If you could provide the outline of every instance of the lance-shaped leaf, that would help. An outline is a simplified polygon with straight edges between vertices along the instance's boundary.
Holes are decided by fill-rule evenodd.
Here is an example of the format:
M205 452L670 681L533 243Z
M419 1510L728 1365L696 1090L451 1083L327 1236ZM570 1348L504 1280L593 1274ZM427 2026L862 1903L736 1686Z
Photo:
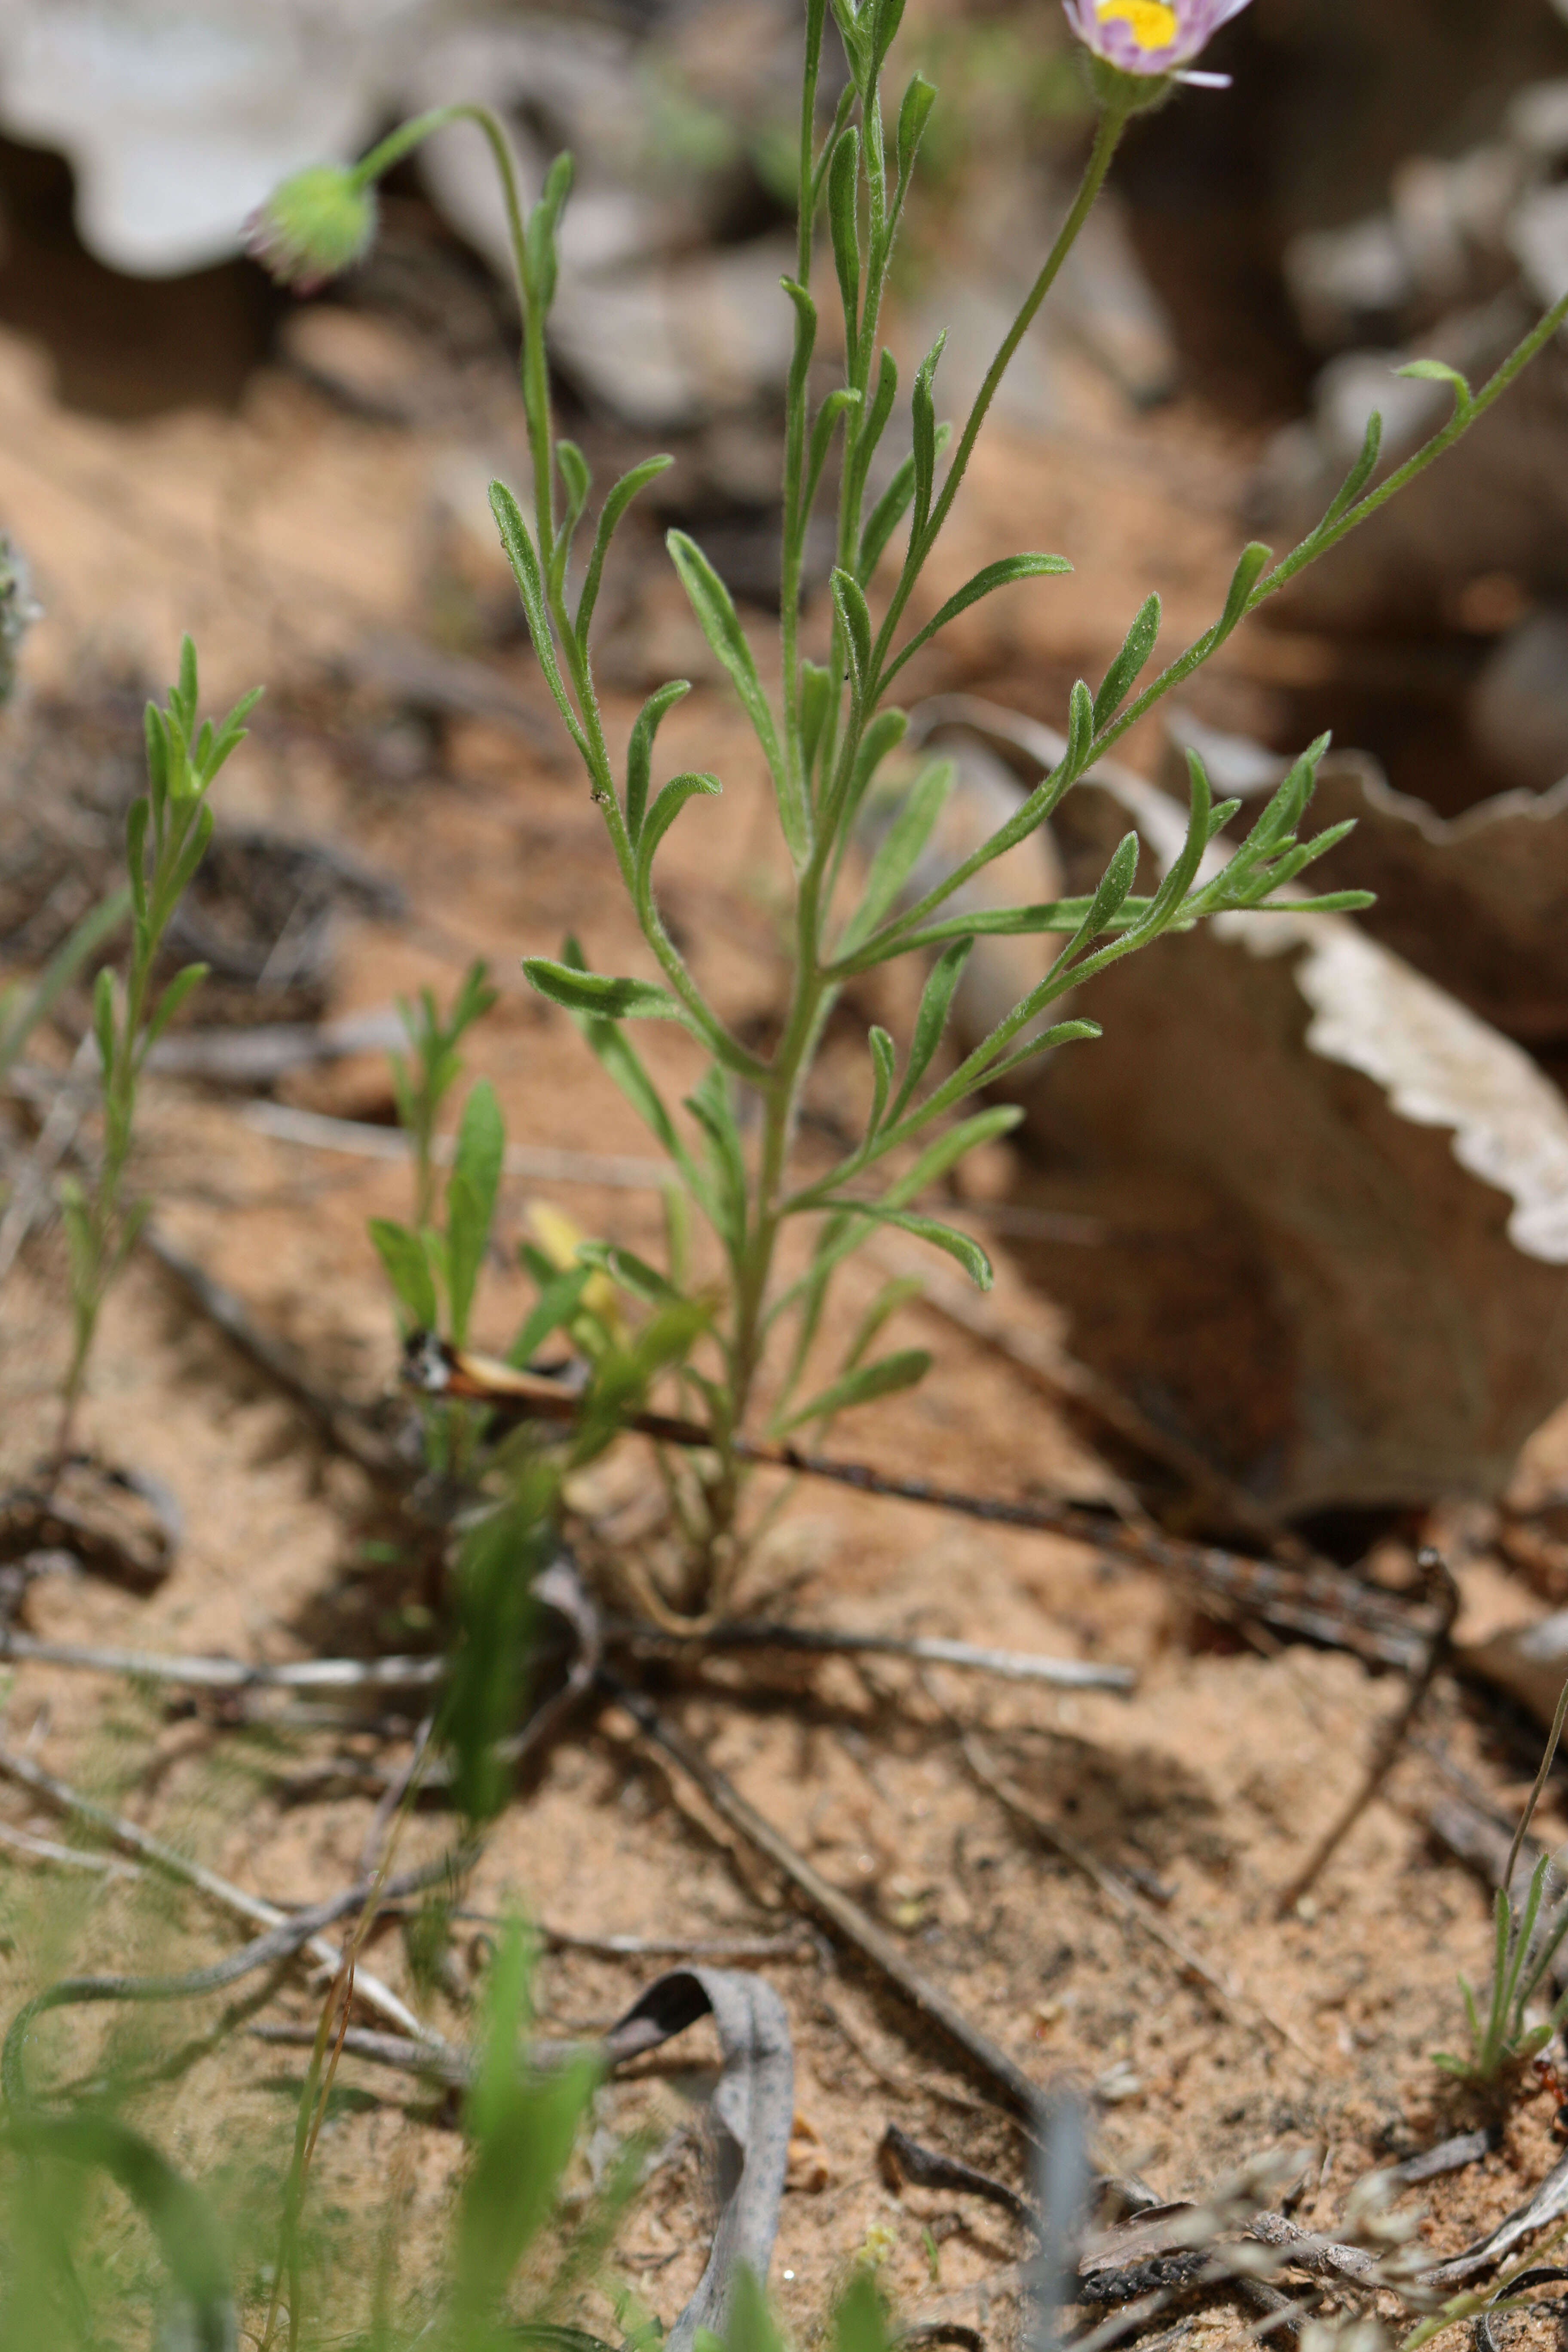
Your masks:
M432 1330L438 1325L439 1312L432 1268L422 1237L402 1225L386 1219L371 1219L368 1225L369 1236L380 1257L395 1295L416 1329Z
M863 530L856 564L857 575L864 586L868 583L894 532L911 503L916 488L916 463L912 453L899 467L868 518ZM943 453L952 436L951 425L944 424L934 431L933 460Z
M906 188L937 96L936 89L917 70L907 86L900 110L894 144L894 164L900 191Z
M804 846L804 822L784 792L783 763L773 713L759 677L754 658L727 588L696 542L680 530L671 530L666 543L703 634L739 692L773 774L792 852Z
M939 1047L946 1027L955 992L973 944L973 934L955 940L938 959L927 981L921 1002L903 1081L890 1115L897 1119L908 1104Z
M531 986L572 1013L609 1020L636 1018L671 1020L690 1023L686 1010L670 992L646 981L584 972L545 958L524 959L522 969Z
M674 459L666 454L648 458L622 477L611 489L601 513L575 617L575 625L580 646L586 646L588 630L598 600L605 561L616 529L632 502L644 488L670 467Z
M695 796L718 796L722 789L717 777L710 774L691 772L677 776L665 785L647 812L637 838L634 887L639 906L646 900L651 885L651 869L658 847L684 806Z
M1215 631L1215 646L1226 641L1246 615L1252 594L1273 555L1273 550L1263 542L1252 542L1244 550L1235 570L1223 612Z
M141 1066L149 1053L182 1007L208 974L210 967L203 962L184 967L168 983L144 1027L136 1055L137 1066Z
M1162 622L1162 604L1158 594L1151 594L1135 618L1117 657L1109 669L1093 705L1093 726L1096 732L1105 726L1119 709L1151 656Z
M1381 412L1373 411L1368 421L1362 449L1344 483L1312 536L1316 538L1332 528L1359 499L1375 471L1381 454L1384 422Z
M868 681L872 646L871 622L866 598L858 583L849 572L836 567L831 573L831 593L842 628L857 702L864 699Z
M505 1360L517 1367L527 1367L546 1340L557 1331L567 1328L577 1313L586 1286L595 1270L585 1264L559 1272L544 1283L538 1300L514 1338Z
M831 241L841 295L846 331L846 369L852 378L858 373L860 293L860 264L858 209L860 142L858 130L852 126L842 135L834 152L828 175L828 207Z
M914 655L952 620L974 604L1005 585L1031 578L1061 576L1071 572L1073 567L1067 559L1045 553L1022 553L990 563L972 577L906 645L886 672L882 683L888 684Z
M801 667L801 726L803 763L808 776L814 768L833 706L832 673L828 667L805 660Z
M873 1099L867 1128L868 1141L876 1136L883 1123L896 1070L896 1048L890 1034L879 1025L873 1025L868 1034L868 1044L873 1067Z
M584 1266L604 1272L620 1287L645 1304L655 1306L680 1303L680 1295L662 1274L636 1254L619 1244L587 1239L579 1245L577 1255Z
M971 1151L1006 1135L1018 1126L1024 1115L1021 1107L1010 1104L996 1106L964 1118L934 1139L889 1188L880 1205L902 1210L931 1185L937 1181Z
M721 1069L710 1069L685 1106L704 1132L713 1180L708 1195L712 1221L734 1260L738 1259L746 1239L747 1184L743 1148L728 1083Z
M1456 419L1461 422L1468 419L1474 405L1474 394L1467 378L1450 364L1435 358L1422 358L1399 368L1394 373L1405 378L1434 382L1447 384L1454 393Z
M519 592L535 655L555 703L582 756L592 764L589 744L562 679L550 624L542 578L537 553L515 497L499 479L489 486L489 501Z
M956 772L952 761L939 761L921 772L873 857L861 899L846 930L840 952L847 955L890 911L924 851L952 791Z
M644 704L634 725L628 747L626 818L628 835L635 848L642 828L650 787L652 755L658 730L664 718L690 690L689 681L678 680L669 682L651 695Z
M937 434L932 381L948 337L946 329L938 337L916 373L911 394L912 456L914 491L914 513L910 539L911 555L921 541L931 510L937 448Z
M840 415L859 409L862 396L856 387L840 387L830 393L822 405L813 429L806 466L801 508L802 517L809 515L814 506L836 428Z
M919 1383L930 1370L932 1360L928 1350L916 1349L900 1351L862 1365L828 1385L809 1402L795 1410L778 1427L781 1437L808 1423L831 1418L856 1406L900 1392Z
M830 1197L814 1205L848 1221L817 1272L824 1275L858 1247L861 1236L848 1213L879 1226L892 1227L941 1250L954 1260L983 1292L993 1287L994 1271L987 1255L972 1238L939 1220L880 1202Z

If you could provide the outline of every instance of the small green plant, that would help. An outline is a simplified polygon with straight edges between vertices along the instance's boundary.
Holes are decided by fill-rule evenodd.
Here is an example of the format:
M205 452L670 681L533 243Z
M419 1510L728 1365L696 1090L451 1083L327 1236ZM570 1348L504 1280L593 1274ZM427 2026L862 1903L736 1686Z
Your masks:
M432 990L422 988L416 1001L398 1000L398 1012L408 1039L409 1054L394 1053L390 1058L399 1121L413 1147L416 1173L414 1230L422 1232L431 1222L437 1184L436 1129L443 1103L462 1072L461 1043L468 1032L492 1009L498 998L483 960L476 960L465 975L448 1012L443 1018Z
M203 965L188 965L155 991L155 971L171 920L210 843L214 821L207 796L216 776L246 735L244 721L259 698L259 688L242 699L221 723L197 722L198 681L195 648L188 635L183 642L178 682L170 689L165 708L149 703L146 714L148 792L133 803L127 819L126 855L132 930L130 957L122 985L107 966L97 974L92 1008L102 1119L102 1142L98 1165L85 1183L73 1179L61 1185L62 1209L68 1247L73 1328L72 1349L62 1385L58 1455L68 1454L103 1300L125 1263L147 1214L147 1204L130 1196L127 1184L140 1078L148 1052L206 973Z
M1490 2085L1517 2070L1545 2049L1568 2018L1568 1990L1560 1995L1544 2020L1531 2024L1528 2011L1568 1933L1568 1900L1560 1901L1554 1913L1542 1919L1552 1857L1543 1853L1533 1869L1522 1906L1516 1905L1511 1891L1521 1852L1556 1754L1568 1708L1568 1684L1565 1680L1538 1775L1520 1820L1494 1904L1495 1950L1492 1989L1484 2023L1473 1988L1461 1974L1458 1979L1472 2041L1469 2056L1434 2053L1434 2063L1443 2070L1477 2085Z
M711 772L683 772L654 790L658 730L689 687L672 679L647 698L617 757L595 682L594 621L606 562L622 517L671 459L652 456L616 481L585 531L594 483L581 450L554 434L545 346L573 163L558 157L531 211L523 208L504 130L483 108L459 105L409 121L349 170L310 172L285 184L258 220L256 247L283 276L315 282L369 248L378 177L435 130L467 120L488 139L506 198L523 323L521 379L533 479L523 500L497 482L490 499L542 673L602 811L610 853L659 978L597 973L576 947L524 963L533 987L565 1011L648 1126L711 1235L724 1286L701 1348L679 1374L705 1413L712 1445L679 1470L694 1563L680 1606L700 1619L722 1607L745 1552L741 1437L816 1423L912 1383L925 1369L918 1349L816 1366L829 1287L839 1266L878 1227L898 1229L952 1256L984 1287L992 1276L983 1251L921 1204L965 1153L1014 1127L1018 1110L976 1101L1037 1055L1100 1034L1092 1021L1041 1017L1116 961L1222 913L1363 908L1365 893L1292 898L1291 887L1346 829L1301 837L1323 742L1311 746L1221 871L1204 860L1238 803L1215 803L1201 761L1192 759L1186 845L1155 889L1138 893L1139 837L1129 833L1089 895L974 915L952 908L973 875L1038 828L1128 731L1213 656L1247 616L1380 508L1466 432L1568 320L1560 302L1478 394L1457 379L1451 421L1404 465L1380 475L1381 420L1321 522L1282 561L1259 543L1243 550L1220 614L1144 685L1162 627L1160 599L1147 599L1101 682L1072 689L1064 758L1004 825L917 898L910 887L954 780L942 761L898 767L907 718L888 698L911 660L961 613L1012 584L1068 573L1061 555L1029 551L990 562L937 604L916 604L1003 376L1083 227L1129 124L1185 81L1209 37L1246 0L1075 0L1068 15L1082 51L1097 127L1080 189L956 435L938 419L939 337L910 384L904 450L875 491L872 470L900 410L900 371L880 336L894 249L935 91L917 72L889 103L887 73L904 0L805 0L795 268L783 289L795 317L785 407L778 687L771 690L728 588L693 539L672 530L668 551L695 615L750 719L790 870L788 999L777 1044L762 1053L736 1034L700 985L662 916L656 867L666 835L721 787ZM851 981L904 957L930 967L905 1049L879 1026L868 1033L868 1115L862 1137L826 1175L801 1174L794 1160L803 1096L833 1010ZM944 1064L943 1039L963 964L981 935L1050 935L1060 942L1047 975L970 1052ZM632 1024L678 1024L693 1040L704 1066L679 1110L667 1102L630 1039ZM811 395L819 324L814 265L824 223L842 311L843 380L818 403ZM805 610L805 551L814 509L837 478L837 559L822 609ZM868 865L859 860L858 818L887 778L899 809ZM830 118L818 105L830 20L848 70ZM780 1239L800 1220L816 1229L806 1271L781 1276Z

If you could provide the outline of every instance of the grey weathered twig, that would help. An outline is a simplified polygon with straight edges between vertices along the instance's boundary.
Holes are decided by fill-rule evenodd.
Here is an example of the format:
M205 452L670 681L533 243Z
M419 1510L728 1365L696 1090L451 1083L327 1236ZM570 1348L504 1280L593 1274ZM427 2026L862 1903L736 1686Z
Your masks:
M444 1678L448 1667L444 1656L392 1656L376 1659L313 1659L273 1664L55 1643L0 1626L0 1658L176 1684L188 1687L235 1691L273 1687L292 1690L353 1691L428 1688Z
M756 1621L722 1623L692 1634L641 1622L612 1620L605 1623L606 1635L649 1647L736 1652L773 1649L820 1654L883 1655L987 1674L1008 1681L1042 1683L1058 1687L1130 1692L1136 1685L1137 1676L1131 1668L985 1647L940 1637L901 1636Z
M270 1929L287 1926L289 1916L276 1905L248 1894L120 1814L94 1801L16 1751L0 1746L0 1775L26 1787L60 1811L87 1822L143 1860L188 1883L229 1911ZM356 1994L404 2031L425 2042L435 2038L391 1989L367 1971L356 1974ZM321 1964L336 1970L341 1955L325 1937L316 1933L304 1947Z

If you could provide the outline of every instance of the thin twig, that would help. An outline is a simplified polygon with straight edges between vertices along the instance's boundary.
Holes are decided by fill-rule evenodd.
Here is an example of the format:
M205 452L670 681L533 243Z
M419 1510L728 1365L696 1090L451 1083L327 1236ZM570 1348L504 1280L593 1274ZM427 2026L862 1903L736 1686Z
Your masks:
M30 1859L91 1873L111 1879L132 1879L142 1876L140 1864L86 1852L0 1823L0 1844Z
M1413 1675L1404 1703L1379 1730L1360 1787L1313 1850L1303 1866L1277 1898L1276 1916L1282 1920L1293 1912L1379 1791L1399 1755L1447 1653L1449 1636L1460 1605L1460 1591L1446 1563L1436 1551L1426 1551L1420 1559L1437 1596L1441 1613L1418 1671ZM1542 1770L1542 1786L1552 1759L1549 1751Z
M193 1885L230 1912L269 1928L287 1926L289 1916L276 1905L248 1894L127 1819L87 1796L13 1749L0 1747L0 1775L26 1787L61 1812L84 1820L142 1859ZM360 1973L355 1989L367 2004L422 2042L433 2039L429 2031L387 1985L367 1972ZM304 1946L320 1963L336 1972L341 1954L326 1937L317 1934Z
M716 1812L752 1844L793 1885L832 1933L844 1940L937 2030L1008 2111L1032 2127L1039 2105L1041 2090L1006 2053L968 2017L952 1997L911 1967L891 1936L816 1871L776 1828L752 1808L723 1773L697 1749L640 1695L601 1670L601 1686L631 1715L647 1738L699 1787Z
M317 1659L273 1664L54 1643L0 1626L0 1658L219 1690L241 1690L269 1687L297 1690L423 1689L442 1681L449 1669L445 1656L391 1656L375 1659Z
M1041 1683L1060 1687L1129 1692L1136 1686L1136 1674L1130 1668L984 1647L940 1637L908 1637L762 1622L725 1622L691 1633L640 1622L607 1620L606 1636L645 1646L729 1652L770 1649L814 1654L887 1655L983 1673L1010 1681Z
M963 1516L992 1525L1055 1534L1174 1577L1248 1613L1366 1656L1410 1669L1425 1653L1421 1632L1405 1609L1327 1562L1287 1565L1167 1537L1154 1528L1124 1525L1068 1502L1004 1500L895 1476L868 1466L802 1452L792 1445L737 1439L731 1449L746 1465L826 1480L858 1492ZM476 1402L512 1419L573 1423L582 1410L582 1397L552 1378L445 1345L425 1332L411 1339L405 1355L405 1377L425 1393ZM664 1444L700 1449L713 1447L713 1433L698 1423L646 1412L626 1417L623 1427Z

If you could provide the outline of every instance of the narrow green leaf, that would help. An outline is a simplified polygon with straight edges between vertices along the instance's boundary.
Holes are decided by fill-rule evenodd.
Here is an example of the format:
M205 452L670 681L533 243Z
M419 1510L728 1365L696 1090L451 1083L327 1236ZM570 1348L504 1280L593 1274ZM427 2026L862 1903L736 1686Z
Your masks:
M656 984L630 978L619 978L578 971L548 959L524 959L523 972L536 991L571 1013L607 1020L636 1018L687 1021L686 1011L670 992Z
M199 696L196 648L189 633L182 637L178 686L171 694L171 702L177 700L187 739L194 725Z
M1135 830L1122 836L1095 892L1082 929L1086 942L1099 937L1109 926L1131 891L1141 856L1141 841Z
M860 296L860 260L858 208L860 144L859 131L852 125L838 141L828 171L828 206L831 240L843 305L846 336L846 370L852 379L858 374Z
M106 1078L114 1066L116 1031L114 977L109 967L102 967L96 975L92 1001L92 1024L98 1051L100 1075Z
M1000 560L983 568L944 604L934 617L910 640L886 671L884 684L889 682L913 656L953 619L977 602L1004 586L1030 578L1060 576L1070 573L1073 567L1066 559L1049 554L1026 553Z
M1317 537L1333 527L1361 497L1375 471L1381 454L1384 422L1381 413L1374 411L1369 419L1361 453L1341 489L1328 509L1313 536Z
M859 903L847 926L839 953L847 954L889 914L923 854L951 794L957 772L951 761L935 762L920 772L874 856Z
M592 490L592 475L582 450L572 441L563 438L556 443L556 459L567 494L568 530L581 516Z
M999 1105L963 1119L939 1136L920 1153L910 1168L898 1178L884 1197L883 1206L902 1210L930 1185L937 1181L972 1150L1006 1135L1017 1127L1024 1115L1019 1105Z
M840 416L859 407L862 396L857 388L840 387L828 394L818 413L813 430L805 472L802 508L803 514L809 514L814 507L834 433Z
M911 530L911 550L920 542L925 530L932 506L937 445L933 381L948 337L946 329L938 337L917 372L911 394L912 456L914 491L914 513Z
M783 1436L810 1422L832 1418L857 1406L908 1390L924 1379L933 1360L927 1349L902 1350L862 1365L827 1386L805 1404L795 1409L778 1426L778 1435Z
M578 1245L579 1263L605 1274L621 1288L645 1304L660 1306L679 1302L680 1295L664 1276L632 1251L621 1245L590 1239Z
M506 1361L521 1369L529 1366L545 1340L572 1323L593 1270L588 1265L578 1265L557 1274L543 1285L539 1299L519 1330L507 1352Z
M917 70L907 86L900 110L894 146L895 175L900 187L907 185L937 96L936 89Z
M670 467L675 460L666 454L648 458L626 473L613 487L602 509L575 617L578 643L585 647L589 629L600 592L605 562L616 531L630 505L644 488Z
M506 1139L504 1119L493 1087L488 1079L481 1079L472 1087L464 1108L454 1156L454 1176L461 1176L471 1186L482 1217L486 1242L493 1218L504 1166Z
M1434 358L1421 358L1394 371L1395 374L1403 378L1427 381L1447 384L1454 392L1457 416L1461 419L1468 416L1474 404L1474 396L1471 386L1464 374L1447 363Z
M811 775L826 731L832 707L832 674L829 668L806 659L801 665L801 719L803 763L807 776Z
M489 502L519 592L535 656L558 709L582 756L592 762L588 741L562 679L552 632L538 554L514 495L499 479L489 485Z
M816 1204L820 1208L840 1213L852 1210L878 1225L893 1227L937 1248L956 1261L982 1292L993 1287L994 1271L987 1255L971 1237L936 1219L881 1203L851 1202L847 1199L831 1199ZM852 1232L837 1245L835 1263L857 1244Z
M1068 749L1060 772L1069 781L1077 779L1087 764L1095 736L1094 700L1086 681L1079 679L1075 683L1069 700Z
M868 1043L873 1066L873 1101L867 1129L868 1140L873 1139L882 1126L896 1069L896 1049L891 1034L879 1025L873 1025L868 1034Z
M1135 618L1118 656L1109 669L1093 705L1093 723L1095 733L1107 725L1122 703L1151 656L1162 623L1162 604L1158 594L1150 595Z
M938 959L927 981L921 1002L904 1078L891 1114L895 1119L900 1115L938 1050L946 1027L954 995L973 945L973 936L957 939Z
M670 780L659 793L641 826L637 842L635 885L639 905L650 888L652 863L658 845L684 806L696 796L718 796L722 789L717 777L705 773L686 773Z
M856 564L857 577L868 586L892 536L910 505L916 488L916 463L912 453L899 467L865 523ZM935 429L933 458L942 456L951 438L952 427L945 424Z
M1244 550L1234 572L1222 615L1216 628L1215 646L1226 641L1245 616L1248 602L1261 576L1272 560L1273 550L1262 542L1252 542Z
M842 627L858 702L864 696L868 683L872 647L872 626L865 595L854 577L847 572L835 566L830 577L831 591Z
M642 828L650 786L652 755L658 730L665 716L691 691L689 680L671 681L652 694L643 706L633 727L628 749L626 817L627 832L635 848Z
M145 1024L137 1053L138 1066L165 1031L183 1005L208 975L209 968L205 963L195 963L180 970L165 987Z
M475 1182L459 1169L455 1169L447 1183L446 1197L445 1266L448 1297L449 1338L458 1348L465 1344L473 1305L489 1237L490 1218Z
M1042 1055L1075 1042L1094 1042L1104 1034L1099 1024L1082 1019L1068 1021L1053 1026L1018 1050L987 1067L984 1074L984 1084L993 1086Z
M666 539L669 552L705 637L734 683L772 770L777 788L782 790L783 770L773 717L757 671L755 661L726 586L695 541L680 530L672 530Z
M865 729L847 796L835 822L841 832L851 826L866 795L874 782L879 768L902 740L908 730L908 713L897 709L887 709L879 711Z
M369 1236L380 1257L395 1295L417 1330L435 1330L440 1317L430 1264L421 1238L405 1226L384 1219L371 1219L368 1224Z

